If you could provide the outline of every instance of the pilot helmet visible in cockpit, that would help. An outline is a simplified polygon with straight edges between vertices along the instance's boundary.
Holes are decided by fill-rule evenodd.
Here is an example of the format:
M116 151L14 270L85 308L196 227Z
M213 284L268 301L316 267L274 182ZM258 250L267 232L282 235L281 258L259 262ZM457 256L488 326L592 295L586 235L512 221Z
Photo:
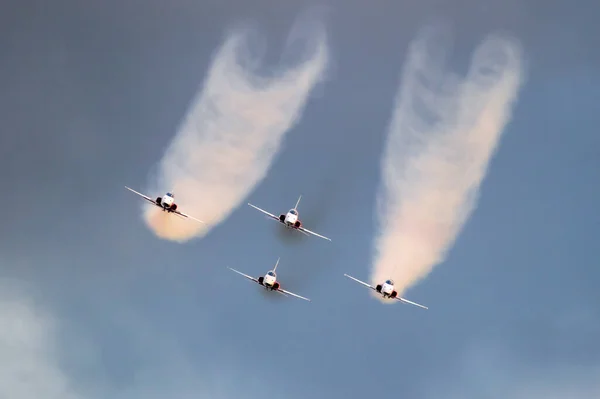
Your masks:
M297 211L294 209L292 209L288 212L293 215L297 215Z
M275 273L272 271L270 271L266 274L269 276L275 277Z
M389 285L394 285L394 284L393 280L388 279L385 283Z

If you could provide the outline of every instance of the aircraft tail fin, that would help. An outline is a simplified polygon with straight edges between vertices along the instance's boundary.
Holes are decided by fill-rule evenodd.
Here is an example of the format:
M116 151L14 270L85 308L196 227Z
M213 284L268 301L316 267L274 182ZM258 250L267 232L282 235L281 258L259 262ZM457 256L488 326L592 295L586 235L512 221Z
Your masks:
M296 204L294 208L296 211L297 209L297 208L302 197L302 195L300 195Z

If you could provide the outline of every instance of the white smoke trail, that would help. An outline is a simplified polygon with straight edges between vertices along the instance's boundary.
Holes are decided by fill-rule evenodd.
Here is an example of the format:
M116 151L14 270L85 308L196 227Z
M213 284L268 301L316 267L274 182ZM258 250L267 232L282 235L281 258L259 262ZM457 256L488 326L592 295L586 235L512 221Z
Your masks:
M520 46L515 41L499 36L489 36L476 50L465 79L444 71L444 57L447 47L442 44L448 35L428 29L411 46L407 64L403 72L402 87L398 95L382 162L382 181L378 195L378 211L379 231L375 241L375 253L371 278L374 284L392 277L399 295L428 274L436 264L442 261L476 204L479 188L504 127L509 120L512 106L522 82L522 66Z
M178 209L204 221L204 225L163 212L155 207L145 207L145 221L158 237L183 242L195 237L203 236L227 217L265 176L275 155L279 151L283 135L298 122L313 87L323 78L328 62L326 33L322 24L313 20L307 25L305 19L297 22L288 39L284 59L297 58L291 49L296 40L304 40L307 50L301 62L292 66L284 61L270 77L259 76L256 70L261 58L249 54L247 30L238 30L231 34L215 57L202 89L190 109L183 124L161 160L153 192L161 194L169 189L174 192Z

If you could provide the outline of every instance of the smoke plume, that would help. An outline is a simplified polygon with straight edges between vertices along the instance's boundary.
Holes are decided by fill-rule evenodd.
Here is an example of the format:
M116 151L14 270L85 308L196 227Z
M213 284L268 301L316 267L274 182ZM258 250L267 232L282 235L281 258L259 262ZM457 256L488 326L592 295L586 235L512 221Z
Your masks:
M162 194L169 190L173 192L179 210L207 223L202 224L163 212L155 207L144 208L145 221L158 237L181 242L204 235L227 217L265 176L280 147L284 134L298 122L312 90L323 77L328 61L326 33L322 24L304 18L295 24L287 41L282 61L269 76L259 75L257 71L265 48L261 41L248 42L250 32L246 29L233 31L215 56L202 88L191 106L181 127L170 144L158 166L158 172L151 192ZM298 54L298 44L302 44L304 52ZM253 35L251 39L261 39Z
M375 253L371 278L374 284L392 277L399 295L423 278L444 258L476 204L479 188L504 127L510 119L511 110L522 82L522 66L520 45L513 40L497 35L487 37L476 50L465 78L461 78L444 70L444 58L448 48L444 32L429 30L421 34L410 47L408 60L402 75L402 87L398 94L382 160L382 180L377 199L378 233L375 240Z

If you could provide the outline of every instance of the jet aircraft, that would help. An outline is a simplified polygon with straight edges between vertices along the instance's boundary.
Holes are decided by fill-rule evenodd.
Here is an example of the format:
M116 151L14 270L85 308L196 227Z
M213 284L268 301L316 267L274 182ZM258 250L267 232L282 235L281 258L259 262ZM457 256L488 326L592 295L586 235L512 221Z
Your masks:
M393 280L387 279L383 284L379 284L375 287L372 286L349 275L345 274L343 275L361 284L374 290L380 294L384 298L395 299L405 303L411 304L428 310L428 307L419 304L397 296L397 292L394 287L394 283Z
M206 223L192 216L177 210L178 206L175 202L173 193L168 192L162 197L157 197L155 201L153 199L130 188L126 186L125 188L140 196L149 202L157 206L163 210L169 213L174 213L185 218L189 218L201 223Z
M252 277L234 269L229 267L229 269L257 283L262 286L269 291L275 291L286 296L289 295L305 300L310 302L310 299L301 296L286 290L282 289L280 283L277 279L276 270L280 259L278 259L273 269L269 271L263 276L256 278Z
M331 241L331 239L329 238L309 230L303 227L301 220L299 218L299 214L297 208L299 204L300 200L302 196L300 196L294 208L290 209L286 214L282 214L278 217L250 203L248 205L260 211L265 214L270 218L281 223L288 228L290 228L299 231L308 236L309 234Z

